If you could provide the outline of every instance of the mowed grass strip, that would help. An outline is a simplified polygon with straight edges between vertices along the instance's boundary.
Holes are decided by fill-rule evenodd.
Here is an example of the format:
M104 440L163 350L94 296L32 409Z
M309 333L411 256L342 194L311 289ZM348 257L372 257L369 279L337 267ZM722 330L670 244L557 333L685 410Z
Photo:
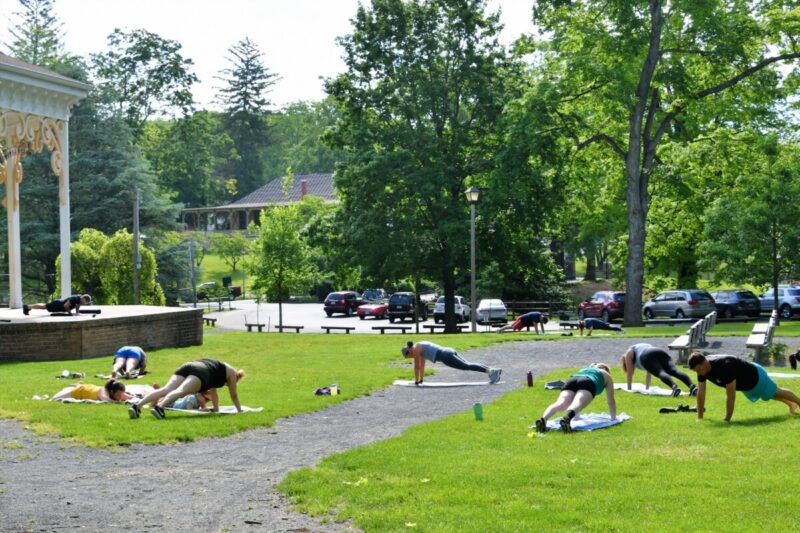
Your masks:
M752 531L797 529L794 470L786 466L798 462L800 415L790 415L784 403L774 402L751 403L738 393L734 423L724 423L725 390L710 385L705 422L697 422L695 413L658 414L659 407L695 402L693 398L664 398L617 392L617 407L634 418L618 426L588 433L538 435L528 428L559 393L542 389L546 380L566 378L571 373L563 370L537 380L534 387L515 391L484 407L484 422L476 422L471 411L408 429L400 437L325 458L319 466L291 472L279 486L301 510L332 520L351 520L366 531L675 531ZM607 411L605 396L596 399L587 412ZM777 380L783 386L800 391L800 380ZM616 381L623 375L614 371Z
M91 446L124 445L134 443L157 444L228 435L252 428L270 426L279 418L324 408L387 386L396 378L413 379L413 370L397 366L407 362L398 352L406 340L418 340L415 336L383 335L265 334L221 333L205 336L203 346L152 351L148 353L148 374L142 379L126 381L127 384L165 384L174 371L184 362L204 357L219 359L246 371L247 377L239 385L240 402L250 407L263 407L263 412L229 416L203 416L169 412L167 421L158 421L146 411L140 420L130 420L124 404L68 404L30 399L35 395L53 395L62 388L79 381L101 385L105 382L94 374L110 374L113 356L70 361L0 364L0 417L23 420L34 431L76 440ZM435 341L464 350L510 339L495 335L437 335ZM342 392L340 396L314 396L313 391L337 382ZM55 379L64 369L87 374L83 379ZM227 387L220 390L220 404L231 405Z

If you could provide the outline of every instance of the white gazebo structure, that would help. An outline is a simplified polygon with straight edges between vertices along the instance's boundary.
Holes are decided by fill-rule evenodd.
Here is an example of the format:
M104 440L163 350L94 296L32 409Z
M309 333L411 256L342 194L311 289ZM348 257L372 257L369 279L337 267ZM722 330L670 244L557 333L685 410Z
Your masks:
M7 212L9 280L9 307L14 308L22 307L22 285L19 192L19 187L23 179L22 158L28 153L39 153L46 147L51 152L51 168L59 183L59 201L61 276L60 293L67 297L71 292L70 222L68 123L72 107L89 93L91 86L40 67L26 63L0 53L0 149L0 179L5 185L5 196L1 202Z

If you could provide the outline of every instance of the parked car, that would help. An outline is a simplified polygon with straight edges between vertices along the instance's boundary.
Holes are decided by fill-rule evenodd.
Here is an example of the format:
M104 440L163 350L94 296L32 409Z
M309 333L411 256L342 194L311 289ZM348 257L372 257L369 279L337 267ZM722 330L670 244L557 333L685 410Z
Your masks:
M384 289L365 289L362 294L362 299L366 302L373 302L375 303L385 301L388 299L388 295L386 293Z
M794 313L800 313L800 287L778 287L778 308L780 316L785 319L791 318ZM771 312L774 307L774 296L773 289L769 289L759 297L761 310Z
M761 305L759 299L755 294L748 290L740 289L727 289L712 293L718 315L724 318L731 318L737 315L744 315L752 317L759 317L761 310Z
M324 302L324 310L329 318L334 313L341 313L350 316L354 314L359 306L364 303L358 293L351 291L331 292L326 298Z
M406 318L410 318L414 321L415 313L415 306L416 304L417 316L426 321L428 317L428 311L427 306L419 299L415 293L411 292L399 292L391 295L389 299L389 307L388 311L389 321L402 320Z
M471 309L465 298L462 296L454 296L454 313L458 322L465 322L469 320ZM445 312L445 296L440 296L436 302L434 308L434 323L444 322Z
M507 323L507 309L503 301L498 299L484 299L479 302L476 312L476 321L481 324L488 323Z
M358 307L356 312L359 318L363 320L368 317L373 317L377 319L383 319L387 317L388 309L388 300L384 300L378 302L366 303Z
M625 292L615 291L600 291L595 293L589 298L580 303L578 307L578 315L580 319L591 317L600 317L604 322L609 322L615 318L623 318L624 314Z
M659 293L656 297L644 304L643 312L646 319L650 319L656 316L665 316L677 318L691 317L700 318L715 310L715 301L707 291L696 289L678 289Z

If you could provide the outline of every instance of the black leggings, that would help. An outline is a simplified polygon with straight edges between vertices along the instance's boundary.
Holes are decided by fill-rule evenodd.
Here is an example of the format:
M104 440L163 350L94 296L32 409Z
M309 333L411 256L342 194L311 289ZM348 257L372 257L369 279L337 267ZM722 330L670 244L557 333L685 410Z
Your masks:
M639 355L638 359L640 363L648 372L659 377L659 379L671 388L676 386L674 382L670 376L674 376L690 388L694 385L690 378L683 372L677 369L667 352L657 348L653 348L644 351Z
M485 365L470 363L464 360L458 353L451 349L442 349L437 352L436 362L440 362L454 369L488 373L489 369Z

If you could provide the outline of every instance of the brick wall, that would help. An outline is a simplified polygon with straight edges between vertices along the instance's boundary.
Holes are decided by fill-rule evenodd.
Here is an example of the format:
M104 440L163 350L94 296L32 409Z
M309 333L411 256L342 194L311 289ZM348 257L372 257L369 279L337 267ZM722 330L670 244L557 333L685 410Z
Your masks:
M103 318L99 316L78 321L61 321L0 323L0 361L32 361L86 358L112 354L120 347L126 345L140 345L145 351L156 348L202 345L203 341L202 309L176 309L151 315L125 316Z

